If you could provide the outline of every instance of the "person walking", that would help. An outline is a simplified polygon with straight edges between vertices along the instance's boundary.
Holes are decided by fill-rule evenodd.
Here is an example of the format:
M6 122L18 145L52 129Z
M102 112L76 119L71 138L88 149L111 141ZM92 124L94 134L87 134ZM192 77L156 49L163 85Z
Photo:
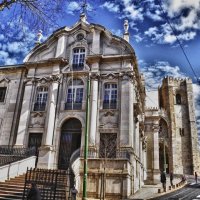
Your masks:
M161 181L163 188L164 192L166 192L166 175L164 171L161 173Z
M32 182L31 185L31 187L29 191L27 196L27 200L41 200L41 195L39 189L37 187L36 183Z
M173 185L173 181L174 175L173 177L173 172L170 172L170 183L172 187Z
M195 181L197 185L198 177L197 172L195 172Z
M72 189L71 187L71 190L72 200L76 200L76 196L78 192L76 188L75 187L74 185Z

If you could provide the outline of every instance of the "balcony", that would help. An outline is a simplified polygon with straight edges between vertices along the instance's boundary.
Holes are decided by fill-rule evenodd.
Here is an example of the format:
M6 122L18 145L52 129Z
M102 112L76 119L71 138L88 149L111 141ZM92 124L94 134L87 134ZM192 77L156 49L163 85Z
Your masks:
M116 109L117 107L117 102L103 102L103 109Z
M80 63L76 64L72 64L73 71L82 71L84 67L84 63Z
M65 110L81 110L82 108L82 103L70 103L66 102L65 105Z
M42 103L42 104L35 103L34 107L34 111L45 111L46 105L46 103Z

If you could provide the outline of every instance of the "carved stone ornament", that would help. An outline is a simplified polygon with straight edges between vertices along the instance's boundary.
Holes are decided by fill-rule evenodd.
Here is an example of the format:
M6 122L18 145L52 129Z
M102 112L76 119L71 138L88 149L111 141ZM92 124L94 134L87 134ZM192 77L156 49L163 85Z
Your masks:
M91 73L90 78L93 80L98 80L100 76L99 73Z
M120 74L119 75L122 80L134 80L134 76L135 78L134 73L133 71L126 71L124 72L120 72Z
M35 112L34 112L32 116L34 117L32 118L39 117L43 117L44 113L42 112L37 112L39 111Z
M114 112L109 110L109 112L108 110L105 114L104 112L104 116L114 116L115 113Z
M100 122L101 120L100 127L101 128L117 128L118 126L118 117L119 116L115 115L115 113L111 111L109 111L105 112L102 116Z
M101 77L103 79L112 80L118 78L119 75L115 73L111 73L107 74L102 74Z
M44 113L40 112L34 112L33 114L32 112L31 123L30 125L33 127L43 127L45 123L45 118Z
M144 138L143 136L142 143L142 149L145 150L147 149L147 136L145 136Z
M0 83L4 82L9 83L10 81L11 80L5 77L4 78L0 80Z

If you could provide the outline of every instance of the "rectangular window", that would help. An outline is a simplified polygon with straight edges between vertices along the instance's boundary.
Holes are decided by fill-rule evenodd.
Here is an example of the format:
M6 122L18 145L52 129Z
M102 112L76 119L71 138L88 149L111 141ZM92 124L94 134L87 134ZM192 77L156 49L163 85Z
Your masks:
M104 95L103 108L106 109L116 109L117 105L117 84L111 83L113 84L109 83L106 83L104 87Z
M85 49L83 48L75 48L73 51L73 70L82 70L84 66L85 56Z
M37 92L36 101L34 107L34 111L45 111L46 107L46 105L48 97L48 88L46 87L39 87L37 88Z
M116 158L117 141L117 134L115 133L101 133L100 136L100 142L99 157L102 158Z
M83 93L84 84L83 83L80 79L74 79L73 81L72 79L68 87L67 93L67 97L65 105L65 109L68 110L80 110L82 109Z
M4 102L6 93L6 89L8 88L5 87L0 87L0 102Z

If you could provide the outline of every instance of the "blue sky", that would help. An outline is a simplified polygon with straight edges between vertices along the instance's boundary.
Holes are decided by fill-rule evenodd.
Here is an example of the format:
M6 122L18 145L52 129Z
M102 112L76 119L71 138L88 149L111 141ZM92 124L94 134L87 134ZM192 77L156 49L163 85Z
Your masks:
M160 0L119 0L111 1L95 0L91 1L87 0L87 14L89 23L95 23L103 25L116 35L123 36L123 23L126 18L129 22L130 42L135 50L140 68L140 71L144 73L148 89L156 89L161 82L162 77L168 75L179 77L184 77L188 76L192 78L194 82L194 91L196 107L196 113L198 120L198 127L200 131L200 87L196 84L196 80L200 77L200 64L199 60L200 46L200 0L168 0L164 1ZM26 23L21 30L17 29L19 21L12 20L11 24L13 31L7 32L6 27L8 19L12 13L12 8L0 14L1 23L0 26L0 65L10 65L22 63L23 58L34 45L37 32L29 23ZM58 16L55 22L59 26L70 26L79 20L80 6L82 1L67 1L63 4L64 12L62 17ZM56 29L53 27L43 31L44 40ZM177 38L178 38L191 64L190 66L179 45ZM191 65L194 71L192 71Z

